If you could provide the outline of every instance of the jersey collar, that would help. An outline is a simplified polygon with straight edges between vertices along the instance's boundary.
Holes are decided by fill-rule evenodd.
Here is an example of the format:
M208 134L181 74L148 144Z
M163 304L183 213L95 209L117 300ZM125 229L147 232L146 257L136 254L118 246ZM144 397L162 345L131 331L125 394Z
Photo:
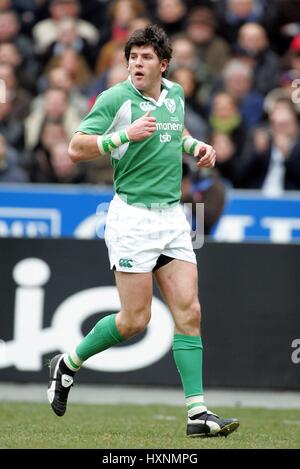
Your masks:
M149 101L158 107L161 107L168 93L169 89L173 86L172 82L164 78L162 78L162 84L164 87L157 101L153 98L146 96L145 96L136 88L132 82L131 78L129 75L128 79L131 85L138 94L146 100Z

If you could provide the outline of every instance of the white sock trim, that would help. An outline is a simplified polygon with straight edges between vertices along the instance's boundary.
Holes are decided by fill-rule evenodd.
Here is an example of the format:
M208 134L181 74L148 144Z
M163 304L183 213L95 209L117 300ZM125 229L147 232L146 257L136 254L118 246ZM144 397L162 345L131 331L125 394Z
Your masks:
M188 409L188 417L193 417L193 416L203 412L206 412L207 410L206 406L204 402L204 396L202 395L195 395L197 396L193 396L186 398L186 405Z
M186 400L186 405L188 406L192 404L199 403L204 403L204 396L202 395L194 395L196 396L187 397Z
M188 410L188 417L190 418L194 416L195 415L203 413L207 411L207 409L205 405L201 405L197 406L192 408L193 409Z
M81 366L83 362L82 359L81 361L75 351L71 351L68 355L67 352L64 356L64 361L67 367L71 370L76 372L77 371L78 371ZM69 359L69 357L70 357L72 361L77 367L75 368Z

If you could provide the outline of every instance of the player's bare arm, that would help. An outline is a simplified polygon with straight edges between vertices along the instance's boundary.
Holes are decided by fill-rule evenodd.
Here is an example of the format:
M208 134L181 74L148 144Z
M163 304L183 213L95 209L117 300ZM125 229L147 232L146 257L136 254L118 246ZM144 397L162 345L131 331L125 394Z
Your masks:
M97 144L97 135L91 135L85 134L81 132L77 132L72 138L69 145L68 152L71 159L75 164L82 161L86 161L93 160L99 157L99 150Z
M206 142L199 141L193 138L189 133L187 129L184 129L183 134L183 147L185 151L193 156L198 159L197 166L204 168L211 168L215 166L216 157L216 153L214 149L211 145L204 143Z
M100 140L102 136L85 134L81 132L77 132L73 137L70 143L68 151L71 159L74 163L93 160L99 157L99 154L108 153L104 144L104 149ZM151 136L156 129L156 118L150 116L150 110L145 115L135 121L124 130L125 134L125 140L119 139L119 133L111 134L111 136L116 145L128 142L129 141L141 141ZM110 151L110 146L106 148Z

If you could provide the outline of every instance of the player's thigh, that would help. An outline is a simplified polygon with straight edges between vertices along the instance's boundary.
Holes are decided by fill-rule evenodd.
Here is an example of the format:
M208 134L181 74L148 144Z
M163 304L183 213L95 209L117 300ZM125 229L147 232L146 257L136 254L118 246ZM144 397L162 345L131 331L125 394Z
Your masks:
M197 265L191 262L175 259L163 267L156 271L155 276L161 292L170 309L176 324L179 324L186 321L189 316L195 317L196 320L200 320L200 308L198 296L198 278Z
M130 273L115 271L116 284L118 289L121 305L121 312L128 317L139 314L144 315L150 314L152 298L152 272L140 273Z

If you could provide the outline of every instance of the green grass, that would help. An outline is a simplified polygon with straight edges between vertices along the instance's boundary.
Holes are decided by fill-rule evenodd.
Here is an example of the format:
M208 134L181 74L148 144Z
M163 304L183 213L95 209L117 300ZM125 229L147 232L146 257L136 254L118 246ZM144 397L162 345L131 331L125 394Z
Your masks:
M69 404L68 413L62 418L56 417L49 408L47 404L2 402L0 406L0 449L25 448L85 448L104 448L108 449L123 448L171 448L189 449L202 448L300 448L300 410L276 410L236 408L213 409L223 417L238 417L242 424L238 430L227 438L188 439L185 435L186 418L185 409L180 407L151 405L144 406L122 405L85 405Z

